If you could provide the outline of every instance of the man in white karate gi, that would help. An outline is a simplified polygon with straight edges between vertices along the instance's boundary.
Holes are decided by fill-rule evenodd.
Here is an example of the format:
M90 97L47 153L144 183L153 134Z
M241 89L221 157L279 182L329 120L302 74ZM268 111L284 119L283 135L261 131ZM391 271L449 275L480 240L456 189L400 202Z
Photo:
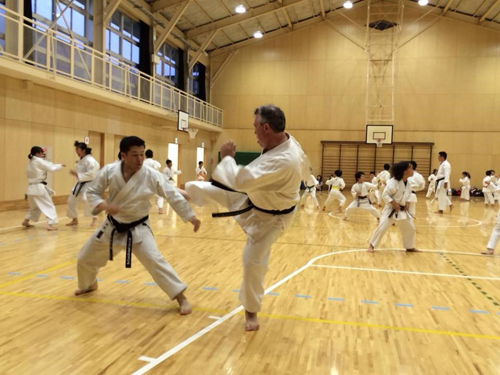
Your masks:
M172 267L163 257L159 251L151 229L148 215L151 207L150 199L157 194L164 197L184 222L189 221L194 227L195 232L199 229L200 223L184 197L173 187L169 184L160 172L143 166L145 146L144 140L134 136L123 138L120 144L122 159L121 163L112 163L103 168L87 190L87 197L94 214L104 211L108 214L107 219L92 235L80 251L77 264L78 280L78 289L74 293L78 295L94 291L98 288L96 277L100 269L120 251L119 247L126 246L126 269L131 267L131 253L135 255L152 276L154 280L171 299L176 299L179 304L181 316L191 313L191 307L184 294L187 287L180 279ZM109 187L107 201L102 198L103 192Z
M155 170L159 171L161 167L161 163L153 159L153 151L149 149L147 149L145 154L146 158L144 161L144 166L152 168ZM158 209L158 213L160 214L164 214L163 208L164 206L164 201L163 197L157 195L156 197L156 201Z
M165 168L163 172L166 177L168 182L172 185L176 185L175 184L174 176L182 174L182 172L181 170L177 170L177 171L172 168L173 164L171 160L167 158L166 163L167 167Z
M205 181L207 176L207 172L205 168L204 167L204 163L203 161L199 161L195 171L197 178L198 181Z
M413 174L413 165L409 162L401 162L394 165L391 170L393 177L388 181L383 193L382 198L385 203L381 216L380 223L370 239L368 252L374 253L375 247L379 246L381 240L388 230L394 223L399 229L403 238L403 245L408 252L421 252L415 248L415 235L416 231L412 217L408 215L409 205L409 200L412 194L411 185L408 180Z
M186 190L193 203L200 206L216 202L232 211L226 216L233 216L247 235L247 241L243 253L243 278L239 298L245 309L246 331L253 331L260 329L257 314L261 309L261 304L264 293L264 277L267 271L272 246L291 222L300 196L299 192L301 181L309 176L309 164L305 155L297 141L285 131L286 118L281 109L272 105L258 107L254 113L254 131L257 141L263 150L261 155L247 166L238 166L234 159L236 147L231 140L221 146L221 161L212 173L213 183L193 181L186 184ZM212 214L220 217L226 214Z
M376 192L378 203L379 208L382 207L382 195L385 188L387 182L391 177L390 173L389 171L391 167L388 163L384 164L384 170L382 171L377 175L378 187Z
M417 163L414 161L409 161L413 168L413 175L408 178L411 188L411 196L409 200L410 204L408 213L409 212L414 219L416 215L416 209L417 197L416 193L425 189L425 180L423 176L417 171Z
M450 181L451 170L451 166L447 159L447 153L443 151L438 153L438 159L440 162L440 164L436 178L436 194L438 199L438 203L439 207L437 213L442 214L449 205L451 213L453 206L448 196L448 192Z

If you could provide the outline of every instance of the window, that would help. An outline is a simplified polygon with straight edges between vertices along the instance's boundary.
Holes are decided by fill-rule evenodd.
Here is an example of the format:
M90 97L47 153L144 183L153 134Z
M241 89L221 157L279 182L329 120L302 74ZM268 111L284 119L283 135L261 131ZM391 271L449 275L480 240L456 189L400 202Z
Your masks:
M1 9L0 10L0 51L3 50L5 50L5 25L6 27L5 11ZM4 6L5 6L5 0L0 0L0 4Z
M205 79L205 66L198 62L193 67L191 75L189 79L190 83L189 89L192 94L200 99L205 100L206 98L204 81Z
M162 79L166 81L170 84L176 87L179 87L179 80L180 80L178 68L180 64L180 53L178 49L164 42L158 53L160 61L156 66L156 78Z
M126 63L135 67L138 67L139 63L140 39L140 23L135 21L119 11L115 11L106 30L106 48L109 54L118 59Z

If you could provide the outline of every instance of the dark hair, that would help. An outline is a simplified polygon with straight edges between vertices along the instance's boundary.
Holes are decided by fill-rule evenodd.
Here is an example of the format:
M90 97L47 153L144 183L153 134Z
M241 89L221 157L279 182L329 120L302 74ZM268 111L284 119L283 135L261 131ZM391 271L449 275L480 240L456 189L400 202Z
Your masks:
M316 179L321 180L322 180L322 176L320 175L316 176L319 177Z
M491 170L492 174L496 173L495 172L495 170Z
M122 139L120 143L120 152L122 152L126 154L130 149L130 148L135 146L140 147L145 147L145 141L140 138L136 136L130 136Z
M373 175L377 174L373 171L371 171L370 174L375 174Z
M170 162L171 163L173 162L169 159L167 159L166 162L167 166Z
M265 106L261 106L255 109L254 115L260 115L260 124L262 125L268 123L274 133L284 132L286 125L286 120L284 112L278 107L271 104Z
M469 172L465 171L461 173L463 174L461 175L464 175L470 179L471 178L471 174L470 176Z
M153 151L149 149L147 150L146 150L145 154L146 158L152 158L153 156Z
M365 173L361 171L359 171L355 173L355 176L356 182L360 179L362 175L365 175Z
M334 172L335 176L340 177L342 176L342 170L335 170Z
M436 173L438 170L437 169L433 169L433 170L432 174Z
M394 164L391 169L391 176L396 179L396 180L401 181L404 175L404 172L407 170L411 163L410 161L401 161L401 162Z
M120 150L118 153L118 159L121 160L122 159Z
M447 153L443 151L440 151L438 154L446 160L447 160Z
M28 156L29 159L32 159L34 155L39 153L43 153L43 149L41 147L37 146L33 146L30 151L30 154Z
M493 172L491 170L487 170L486 173L487 176L491 176L491 172Z
M204 162L203 161L199 161L198 164L199 165L203 164Z
M384 170L390 170L391 167L390 164L386 164L388 163L384 164Z
M417 163L416 162L412 160L411 162L410 160L410 164L412 165L414 170L418 169L417 168Z
M88 147L85 143L77 141L75 141L74 144L74 146L79 148L84 151L85 151L86 155L92 154L91 153L92 149Z

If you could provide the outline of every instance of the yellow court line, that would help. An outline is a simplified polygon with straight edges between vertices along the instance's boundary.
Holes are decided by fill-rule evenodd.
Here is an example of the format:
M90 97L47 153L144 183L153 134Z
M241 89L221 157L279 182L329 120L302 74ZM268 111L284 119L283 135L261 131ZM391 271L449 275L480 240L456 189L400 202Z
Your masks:
M308 318L304 317L280 315L259 313L259 317L265 317L273 319L292 320L308 322L350 326L379 329L401 331L433 334L451 336L465 337L487 339L500 340L500 336L499 336L465 333L461 332L445 331L407 327L389 326L358 322L339 321L333 320L327 320L316 318Z
M4 288L8 286L22 282L31 278L36 277L36 275L47 273L73 264L76 263L76 259L74 260L68 261L52 267L47 269L42 270L32 274L21 277L3 284L0 284L0 288Z
M168 305L164 305L149 303L138 302L134 302L111 300L106 300L93 298L77 297L59 296L47 294L22 293L18 292L12 292L0 291L0 295L16 296L30 298L34 298L54 300L62 300L82 302L91 303L96 303L112 305L125 306L130 306L143 308L166 309L170 307ZM207 312L221 314L223 315L227 313L227 311L212 309L202 308L198 308L194 307L192 311Z

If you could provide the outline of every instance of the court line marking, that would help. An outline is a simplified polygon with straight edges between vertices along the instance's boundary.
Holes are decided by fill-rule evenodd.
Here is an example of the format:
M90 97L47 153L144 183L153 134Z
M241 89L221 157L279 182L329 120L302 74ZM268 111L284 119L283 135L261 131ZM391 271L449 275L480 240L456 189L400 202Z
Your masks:
M470 228L480 226L484 223L479 220L471 218L467 218L467 220L474 221L476 222L476 224L470 225L466 224L466 225L423 225L418 224L418 217L414 222L416 228ZM327 215L338 220L342 220L343 222L343 217L334 216L335 212L331 212ZM357 220L355 221L350 221L356 223L365 223L374 224L374 222L366 220L361 221ZM454 215L448 215L445 217L452 217L463 218L462 216ZM426 220L426 218L420 218L421 221ZM443 217L441 216L433 216L436 217ZM360 215L353 215L356 216L362 216ZM366 215L362 215L363 217Z
M162 354L153 361L134 372L132 375L142 375L157 366L189 345L245 309L242 304L222 317L217 321L209 325ZM306 264L266 289L265 294L272 291L313 265L317 260L334 255L366 251L366 248L360 249L342 250L328 253L317 256L308 261ZM392 329L390 326L371 325L364 323L352 323L351 325L356 325L364 327L375 328ZM394 329L431 333L441 331L436 331L412 328L396 327ZM471 334L464 334L461 336L470 337L492 338L500 340L500 336L477 335ZM435 251L433 250L424 252L449 253L459 254L462 252L450 251ZM407 251L403 249L378 249L378 251ZM296 320L316 321L323 322L321 319L305 318ZM450 332L450 335L459 336L462 334ZM271 317L268 315L259 313L259 316ZM479 255L475 253L464 253L470 255Z
M154 360L154 358L144 356L140 356L142 357L139 357L139 360L147 362L150 362Z
M211 316L208 317L209 319L218 320L222 317L216 316L211 315Z
M492 280L496 281L500 281L500 277L473 276L458 275L452 274L447 274L427 272L414 271L392 270L388 269L368 268L355 267L345 266L323 265L312 265L312 267L325 268L343 269L348 270L367 271L376 272L395 273L404 274L418 275L433 276L446 277L459 278L468 279L466 278L475 279Z

